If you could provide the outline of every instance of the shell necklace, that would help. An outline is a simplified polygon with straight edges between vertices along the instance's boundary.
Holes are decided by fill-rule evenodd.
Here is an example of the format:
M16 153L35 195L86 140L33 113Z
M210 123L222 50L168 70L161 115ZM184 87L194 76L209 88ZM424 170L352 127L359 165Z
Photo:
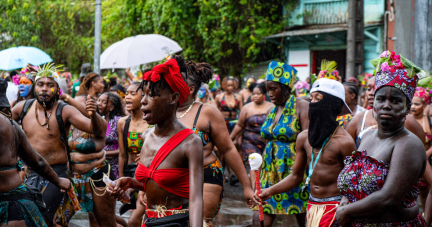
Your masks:
M177 119L181 119L183 117L190 111L192 107L195 102L194 100L192 103L186 111L179 117L177 117Z

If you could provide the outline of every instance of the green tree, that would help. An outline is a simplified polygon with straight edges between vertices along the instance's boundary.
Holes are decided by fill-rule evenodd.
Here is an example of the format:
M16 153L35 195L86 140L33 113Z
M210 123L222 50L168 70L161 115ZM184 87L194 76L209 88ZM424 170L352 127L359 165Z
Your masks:
M164 35L177 41L184 50L181 54L187 58L210 63L218 69L218 73L224 76L228 74L238 76L245 72L255 62L260 60L260 54L266 53L267 58L281 57L278 45L267 43L263 40L266 36L283 31L288 21L284 11L289 12L298 0L162 0L103 0L102 11L102 51L115 42L127 37L140 34L150 34L154 33ZM45 1L41 0L3 0L0 6L0 49L4 49L14 46L35 46L47 52L57 64L64 64L75 73L79 72L81 64L85 62L93 62L94 40L94 1L60 0Z
M260 52L264 51L271 53L272 57L279 57L280 51L276 45L263 42L265 37L281 31L287 26L288 20L283 12L284 8L288 13L297 4L297 0L286 1L272 0L147 0L127 0L125 9L127 27L131 27L134 34L142 34L155 33L167 36L177 41L184 50L182 54L191 59L208 62L214 65L222 75L239 75L247 70L251 63L255 62ZM107 23L108 26L113 26L113 23Z
M76 72L80 70L80 65L84 62L92 62L94 39L94 7L91 1L73 1L69 0L57 1L46 1L38 0L34 1L24 0L5 0L0 6L0 35L0 49L4 49L15 46L33 46L41 49L50 55L53 59L55 63L64 65Z

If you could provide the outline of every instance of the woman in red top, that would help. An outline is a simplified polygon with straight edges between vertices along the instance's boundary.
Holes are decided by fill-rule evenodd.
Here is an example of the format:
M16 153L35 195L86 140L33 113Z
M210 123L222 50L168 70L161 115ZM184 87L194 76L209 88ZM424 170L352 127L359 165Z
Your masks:
M183 104L190 92L188 87L181 76L179 67L175 59L171 59L166 62L155 67L150 71L144 74L142 85L138 88L143 90L142 106L141 110L145 113L143 118L150 125L156 126L145 131L142 136L144 143L141 150L140 161L135 174L136 179L125 177L118 179L114 190L109 190L112 195L119 198L126 189L132 188L144 191L147 196L147 206L145 218L146 227L158 226L164 223L177 223L181 226L203 226L203 149L201 139L177 120L176 113L178 106Z

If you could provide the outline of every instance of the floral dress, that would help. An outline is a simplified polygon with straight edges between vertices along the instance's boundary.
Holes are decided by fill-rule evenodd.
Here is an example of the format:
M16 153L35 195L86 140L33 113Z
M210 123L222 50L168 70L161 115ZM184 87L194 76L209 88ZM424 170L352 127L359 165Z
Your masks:
M113 117L115 118L109 120L108 123L106 133L106 144L104 148L107 151L115 150L119 149L118 136L117 124L119 120L122 117L118 116ZM107 159L116 177L116 179L119 178L119 169L118 156L117 158L111 159Z
M376 191L381 190L385 183L389 171L390 165L386 162L374 159L373 157L368 156L366 151L354 151L352 156L347 158L344 162L345 166L339 175L337 183L339 189L343 195L349 199L350 203L358 201L366 197ZM413 226L426 226L426 223L420 214L413 220L408 222L390 223L353 223L352 226L359 227L366 226L370 227L381 226L391 227L396 226L408 227ZM419 194L419 187L418 182L411 188L411 190L400 203L400 207L409 208L415 206L417 198Z
M286 103L281 116L275 127L273 128L277 108L276 105L267 117L261 129L261 136L268 141L264 152L262 168L260 175L261 187L263 189L268 188L276 184L286 177L291 174L296 154L295 146L296 139L301 130L300 129L299 121L296 114L296 98L292 95ZM296 214L306 212L307 203L309 196L309 190L301 191L301 187L304 186L304 182L299 186L290 191L272 196L263 207L264 212L270 214Z

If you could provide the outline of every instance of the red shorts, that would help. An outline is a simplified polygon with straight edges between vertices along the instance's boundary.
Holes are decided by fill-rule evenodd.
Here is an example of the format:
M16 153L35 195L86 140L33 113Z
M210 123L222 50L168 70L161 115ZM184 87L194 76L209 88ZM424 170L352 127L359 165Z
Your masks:
M307 226L310 226L310 223L314 221L317 224L319 220L319 227L329 227L337 223L336 218L336 212L337 208L340 203L339 201L333 201L321 202L323 203L308 201L307 210ZM314 211L316 211L318 207L325 210L324 211L322 215L322 211L314 213ZM314 226L318 226L315 223ZM321 213L319 214L317 216L317 213ZM312 212L311 214L311 210L312 208Z

